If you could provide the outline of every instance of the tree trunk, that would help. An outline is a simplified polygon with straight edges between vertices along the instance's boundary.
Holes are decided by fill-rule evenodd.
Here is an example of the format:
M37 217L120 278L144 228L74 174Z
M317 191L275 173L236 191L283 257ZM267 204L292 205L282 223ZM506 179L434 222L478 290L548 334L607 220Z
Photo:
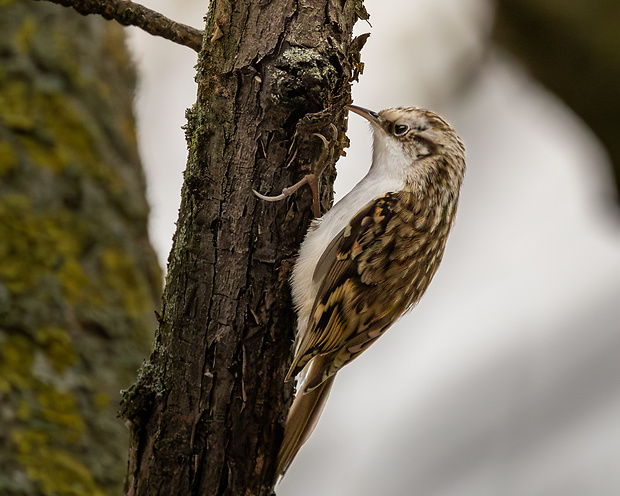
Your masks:
M282 424L292 397L292 385L282 382L290 359L294 322L288 280L294 256L311 219L311 194L307 187L280 203L264 203L253 195L252 188L274 195L309 173L323 146L314 133L322 133L333 143L323 180L322 209L330 204L335 162L346 144L344 103L350 103L350 82L360 72L359 51L364 39L351 43L352 24L365 13L360 0L250 1L212 0L203 48L198 60L198 101L188 113L187 137L189 153L178 223L170 256L160 324L151 358L145 365L135 386L125 395L124 414L131 422L131 436L128 493L132 495L265 495L271 493L275 458L282 435ZM339 130L334 136L331 123Z
M50 495L95 496L119 494L126 467L127 431L122 421L116 418L120 397L119 390L130 385L143 358L147 355L156 322L152 311L161 291L161 272L148 240L145 184L137 152L132 109L135 73L124 45L124 29L98 18L87 18L52 4L4 1L0 7L0 492L4 496Z

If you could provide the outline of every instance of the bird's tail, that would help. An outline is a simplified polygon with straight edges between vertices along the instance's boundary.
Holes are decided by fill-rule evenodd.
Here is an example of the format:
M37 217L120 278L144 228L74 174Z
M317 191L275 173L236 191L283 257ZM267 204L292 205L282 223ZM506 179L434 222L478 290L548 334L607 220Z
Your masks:
M318 362L317 357L312 363L303 383L289 411L285 426L284 438L278 454L276 478L280 478L284 475L301 447L311 435L317 424L330 392L335 374L322 382L323 369ZM320 384L308 391L308 385L319 383Z

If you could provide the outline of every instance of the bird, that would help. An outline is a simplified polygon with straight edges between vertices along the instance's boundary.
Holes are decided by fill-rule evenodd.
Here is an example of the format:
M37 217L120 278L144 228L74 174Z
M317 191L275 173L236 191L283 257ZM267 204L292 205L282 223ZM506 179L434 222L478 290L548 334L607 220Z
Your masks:
M367 174L352 190L321 217L313 220L301 245L290 281L291 291L298 322L292 362L285 379L299 378L298 391L285 421L283 440L277 457L276 480L281 480L301 447L313 432L325 405L337 372L367 349L403 314L418 302L428 287L439 266L456 213L459 195L465 172L465 149L462 140L445 120L431 111L413 107L397 107L376 112L354 105L348 105L347 109L369 121L373 135L372 163Z

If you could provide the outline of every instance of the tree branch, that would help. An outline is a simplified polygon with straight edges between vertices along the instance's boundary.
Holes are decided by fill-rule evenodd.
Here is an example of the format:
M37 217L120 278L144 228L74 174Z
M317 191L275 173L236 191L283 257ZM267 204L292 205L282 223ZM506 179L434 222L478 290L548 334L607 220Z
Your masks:
M126 0L44 0L53 3L72 8L83 15L95 14L100 15L108 20L114 20L123 25L129 25L138 27L152 35L162 37L174 42L192 48L196 53L200 51L204 32L194 28L174 21L142 5Z

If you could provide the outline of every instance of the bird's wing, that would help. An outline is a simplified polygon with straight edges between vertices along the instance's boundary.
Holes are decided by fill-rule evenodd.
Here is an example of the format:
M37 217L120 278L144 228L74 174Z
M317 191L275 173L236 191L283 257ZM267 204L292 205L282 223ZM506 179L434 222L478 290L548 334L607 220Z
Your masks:
M343 365L349 362L367 348L406 308L407 304L393 292L393 288L385 283L391 272L398 268L399 261L393 252L396 243L403 241L402 222L394 222L398 216L402 216L402 204L397 193L389 193L371 201L359 211L329 245L319 260L313 277L320 285L308 325L302 334L289 375L296 375L315 355L332 356L334 360L327 360L328 365L321 382L331 376Z

